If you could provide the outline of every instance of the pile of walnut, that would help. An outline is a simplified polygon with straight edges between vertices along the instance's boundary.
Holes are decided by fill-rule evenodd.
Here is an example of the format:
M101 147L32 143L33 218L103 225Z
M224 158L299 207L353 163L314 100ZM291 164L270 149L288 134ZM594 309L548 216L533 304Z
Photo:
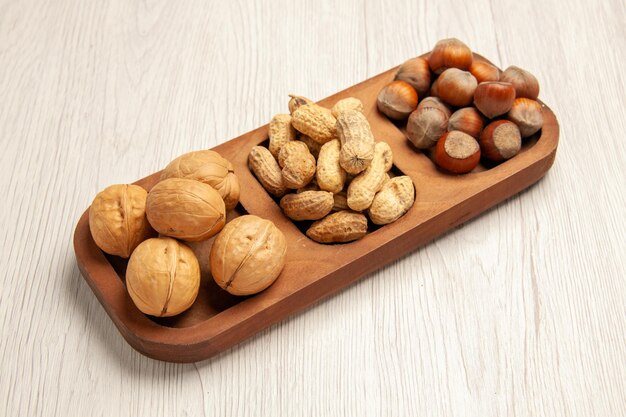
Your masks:
M212 277L219 286L234 295L248 295L262 291L274 282L284 267L287 247L284 235L272 222L252 215L244 215L226 223L226 212L233 209L239 201L240 188L231 163L214 151L207 150L188 153L172 161L161 173L160 181L148 192L138 185L113 185L98 193L89 210L89 225L95 244L106 253L129 259L125 279L126 287L131 298L141 312L155 316L171 316L179 314L188 309L198 297L201 275L200 264L195 252L183 242L198 242L216 236L209 253L205 250L197 256L209 258Z
M426 58L413 58L401 65L394 80L380 91L377 102L379 110L393 120L407 120L407 137L419 149L435 148L433 158L437 165L450 172L460 174L472 171L480 161L481 156L491 161L500 162L515 156L521 149L522 139L533 135L540 130L543 124L542 105L536 101L539 93L539 83L531 73L512 65L502 72L497 68L483 60L475 58L469 47L457 39L446 39L438 42Z
M395 176L390 172L393 163L392 150L386 142L376 142L367 119L363 113L363 104L357 98L346 98L336 103L331 110L322 107L303 97L291 96L289 103L290 114L280 114L273 117L269 125L269 147L255 146L249 154L249 166L265 189L272 195L280 199L280 206L286 216L297 221L314 221L305 234L310 238L321 243L340 243L354 241L364 236L368 229L368 217L375 225L384 225L395 221L407 212L414 202L415 192L412 180L407 176Z

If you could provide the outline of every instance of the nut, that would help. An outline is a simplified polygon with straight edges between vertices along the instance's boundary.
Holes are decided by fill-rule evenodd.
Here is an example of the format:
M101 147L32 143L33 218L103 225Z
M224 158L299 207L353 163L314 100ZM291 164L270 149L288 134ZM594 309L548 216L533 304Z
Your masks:
M286 191L286 187L283 182L282 173L280 166L271 154L267 148L260 146L256 146L251 149L248 160L249 166L263 187L271 194L277 197L282 197Z
M453 106L462 107L467 106L471 104L478 84L473 75L469 72L460 70L456 68L451 68L444 71L437 80L437 96L446 103Z
M515 91L512 84L505 82L482 82L476 89L474 96L474 104L486 117L491 118L507 113L511 108L515 99Z
M320 243L343 243L353 241L362 238L367 232L367 219L364 214L347 211L341 211L331 214L320 220L313 223L307 231L306 235L313 240Z
M347 111L340 114L337 120L336 129L338 135L341 142L340 165L349 174L355 175L366 169L372 161L375 141L369 123L366 118L361 112L355 111Z
M407 176L398 176L388 180L376 195L369 209L369 216L373 223L379 225L387 224L395 221L407 212L414 202L415 194L415 190L412 180Z
M296 154L305 153L309 152L308 148L304 142L296 140L286 143L277 156L277 160L280 167L284 167L286 159L292 155Z
M316 104L312 103L300 106L292 113L292 124L294 128L303 134L307 135L317 142L323 144L335 138L336 136L336 127L335 129L336 120L331 111Z
M542 128L543 124L543 120L542 107L537 101L526 98L516 98L511 109L507 114L507 118L515 123L519 129L522 137L528 137L534 134Z
M333 194L326 191L305 191L297 194L287 194L280 200L280 205L285 215L293 220L317 220L322 218L328 214L332 209L334 204Z
M293 95L289 94L290 99L288 105L289 110L292 115L296 109L306 104L311 104L315 103L311 100L305 97Z
M362 211L369 208L375 195L381 188L386 178L387 166L391 167L389 161L391 158L391 150L388 144L384 142L377 142L375 146L374 157L371 164L365 171L354 178L348 187L347 194L347 201L350 208L355 211Z
M431 96L430 96L423 99L417 106L416 110L421 110L422 108L426 108L430 107L432 108L436 108L442 111L446 115L446 119L450 117L452 113L449 106L443 102L440 98Z
M346 177L346 173L340 164L340 159L341 145L339 139L335 139L322 145L317 162L316 181L320 189L334 193L341 191L344 187Z
M390 83L381 89L377 98L377 106L380 112L384 114L388 117L395 120L404 120L416 109L418 102L418 95L416 91L411 85L404 81L396 80Z
M257 293L267 288L277 279L285 264L287 249L285 236L272 222L253 215L244 215L229 222L215 240L210 252L210 260L211 272L216 283L222 288L234 295L248 295Z
M466 107L458 110L452 114L448 122L448 131L457 130L466 133L475 138L478 138L484 126L483 116L481 115L479 111L472 107Z
M296 189L302 188L310 182L315 177L316 163L315 159L310 153L304 143L299 142L302 146L290 148L291 153L290 153L285 157L281 158L282 162L282 175L283 183L287 188ZM282 156L285 149L281 153Z
M438 41L428 57L428 62L430 67L435 74L440 74L449 68L457 68L463 70L469 69L473 61L473 56L469 47L459 40L455 38L450 38Z
M153 233L145 215L147 193L142 187L135 185L112 185L97 194L89 209L89 225L92 236L97 246L105 252L112 255L128 258L136 247Z
M417 91L418 96L424 96L429 92L431 77L429 65L427 60L419 57L407 60L400 66L396 74L395 79L407 82L409 84Z
M209 185L195 180L175 178L170 178L160 182L152 188L148 195L146 203L146 212L147 218L153 228L162 235L173 237L193 242L205 240L219 232L225 224L225 207L224 202L217 191Z
M471 66L470 65L469 71L477 80L479 84L486 81L500 81L500 70L493 65L483 60L474 59Z
M200 283L200 267L196 257L190 248L174 239L166 237L148 239L139 245L132 254L128 263L125 279L127 289L130 296L137 308L144 313L152 316L167 317L177 315L188 309L194 302L198 294Z
M286 114L278 114L273 117L269 124L269 145L268 147L272 155L277 158L282 147L287 143L296 139L296 132L291 123L291 116Z
M312 139L308 136L307 135L299 134L298 136L298 140L304 143L305 143L308 148L310 153L316 158L318 157L320 150L322 145Z
M480 145L482 153L485 157L493 161L502 161L510 158L516 155L521 150L521 134L516 124L507 120L499 120L489 124L484 130L480 137Z
M532 100L537 100L539 93L539 83L535 76L529 72L516 66L510 66L501 74L500 81L508 82L512 84L515 90L515 98L528 98Z
M340 113L351 110L362 112L365 110L362 103L358 98L350 97L339 100L332 108L331 110L333 117L337 118Z
M240 195L240 187L238 179L234 172L232 164L218 153L211 150L203 150L187 153L178 157L168 164L161 174L161 180L172 178L183 178L195 180L205 183L216 189L224 201L227 211L232 209L237 205Z
M448 115L441 109L433 107L424 107L418 109L410 115L407 124L407 137L411 143L419 149L427 149L435 145L441 136L446 132L448 125Z
M341 191L341 192L334 194L333 195L334 202L332 210L333 211L349 210L349 206L347 204L347 196L345 191Z
M471 136L465 133L458 131L452 131L444 134L439 140L435 149L434 159L436 164L442 168L453 173L460 174L466 173L471 171L478 165L480 158L480 148L477 141Z

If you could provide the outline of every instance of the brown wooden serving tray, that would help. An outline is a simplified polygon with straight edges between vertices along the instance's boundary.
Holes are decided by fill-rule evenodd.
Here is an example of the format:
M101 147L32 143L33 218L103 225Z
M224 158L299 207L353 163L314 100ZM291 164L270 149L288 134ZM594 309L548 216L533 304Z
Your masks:
M138 311L127 293L124 283L126 260L105 254L93 243L88 224L88 210L82 215L75 230L74 247L81 273L123 336L134 349L152 358L174 362L191 362L206 359L238 343L273 324L331 294L523 190L542 178L554 162L560 131L555 116L547 106L543 107L544 127L535 137L526 139L521 153L506 162L491 166L480 165L474 172L461 176L451 175L438 170L427 155L415 150L406 139L402 127L394 124L376 110L376 100L379 90L394 78L396 67L321 101L322 105L329 107L344 97L358 97L362 102L376 139L387 141L393 150L395 170L411 177L416 187L416 203L403 217L391 224L372 230L362 239L348 244L324 245L310 240L299 227L283 215L276 201L269 196L246 166L250 148L267 140L268 129L266 125L220 145L213 149L232 162L242 188L240 204L228 217L249 213L272 220L285 235L289 245L285 268L275 283L265 291L250 297L235 297L220 289L211 278L207 259L211 241L191 245L199 256L203 272L200 294L190 310L174 318L151 318ZM159 172L135 182L149 190L158 180Z

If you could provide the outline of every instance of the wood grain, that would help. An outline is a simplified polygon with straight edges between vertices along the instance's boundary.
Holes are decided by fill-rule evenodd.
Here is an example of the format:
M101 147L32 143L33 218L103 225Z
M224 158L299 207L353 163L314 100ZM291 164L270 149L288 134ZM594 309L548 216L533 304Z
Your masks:
M618 416L626 414L626 286L624 194L626 160L623 63L626 59L626 9L623 2L547 1L288 2L120 1L101 2L0 0L0 179L2 247L0 295L0 415L346 415L503 415ZM558 159L546 178L526 192L365 279L333 297L213 359L193 365L164 364L142 357L125 343L79 275L70 243L75 221L100 188L146 176L185 151L211 147L267 122L273 113L285 111L286 93L296 92L318 99L373 75L431 47L437 39L455 35L500 66L516 64L534 72L542 83L541 98L554 109L562 127Z

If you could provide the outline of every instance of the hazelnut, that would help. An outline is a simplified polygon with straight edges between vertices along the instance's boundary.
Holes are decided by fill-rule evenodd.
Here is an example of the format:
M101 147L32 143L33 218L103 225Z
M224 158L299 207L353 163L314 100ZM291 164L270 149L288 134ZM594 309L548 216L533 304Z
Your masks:
M517 98L528 98L534 100L538 99L539 91L539 83L535 76L529 72L516 66L510 66L501 74L500 81L508 82L512 84L515 90Z
M437 89L438 97L446 103L453 106L462 107L467 106L472 103L478 83L471 73L455 68L451 68L444 71L437 80L438 87Z
M112 185L97 194L89 209L89 225L92 236L96 244L100 249L109 254L127 258L139 244L154 233L145 216L147 193L142 187L135 185Z
M507 113L511 108L515 99L515 91L512 85L506 82L492 82L490 81L479 84L474 95L474 104L486 117L491 118Z
M424 107L413 112L410 116L407 123L407 138L419 149L426 149L435 145L443 133L447 130L448 120L448 115L441 109L434 107Z
M436 108L442 111L449 118L452 113L450 109L440 98L431 96L423 99L418 105L416 110L420 110L423 108L431 107Z
M519 129L513 122L506 120L498 120L487 125L481 134L480 139L480 145L483 155L490 160L498 162L508 159L516 155L521 150L521 137Z
M404 120L414 111L417 106L418 100L418 95L416 91L411 85L404 81L396 80L382 88L378 95L377 102L378 109L389 118L396 120Z
M194 302L198 294L200 283L200 268L199 263L192 249L174 239L166 237L147 239L138 246L131 256L127 267L125 280L128 293L139 310L148 315L166 317L177 315L188 309Z
M468 134L474 138L478 138L484 126L484 122L483 117L478 110L473 107L467 107L458 110L451 115L448 124L448 131L458 130Z
M438 41L428 57L429 66L434 73L439 74L449 68L457 68L463 70L467 70L471 66L473 59L472 52L468 46L456 38L451 38Z
M543 120L542 107L537 101L526 98L516 98L511 109L507 114L507 118L516 124L520 131L521 137L528 137L534 134L542 128L543 124Z
M438 79L435 79L430 88L430 93L429 91L430 96L435 97L439 97L438 83Z
M498 68L491 64L483 60L474 59L471 66L470 65L469 71L477 80L479 84L486 81L499 81L501 72Z
M407 60L400 66L396 74L395 79L407 82L409 84L414 88L419 96L425 96L429 90L431 82L431 77L429 65L427 60L423 58L418 57Z
M225 205L218 192L210 186L204 183L188 179L170 178L160 182L152 188L147 197L146 210L147 218L154 229L163 235L194 242L207 239L220 231L225 224Z
M267 288L277 279L285 264L287 247L286 240L283 234L272 222L253 215L244 215L229 222L215 240L210 253L210 262L212 274L215 281L219 286L234 295L248 295L257 293Z
M481 154L479 144L474 138L467 134L459 131L452 131L444 134L439 140L435 149L434 159L436 164L440 167L450 172L458 174L462 174L470 172L478 165Z
M231 163L216 152L211 150L204 150L187 153L178 157L168 164L161 174L161 180L172 178L183 178L195 180L205 183L216 189L224 201L227 210L231 210L238 204L240 193L240 188L238 178L234 173L234 169Z

